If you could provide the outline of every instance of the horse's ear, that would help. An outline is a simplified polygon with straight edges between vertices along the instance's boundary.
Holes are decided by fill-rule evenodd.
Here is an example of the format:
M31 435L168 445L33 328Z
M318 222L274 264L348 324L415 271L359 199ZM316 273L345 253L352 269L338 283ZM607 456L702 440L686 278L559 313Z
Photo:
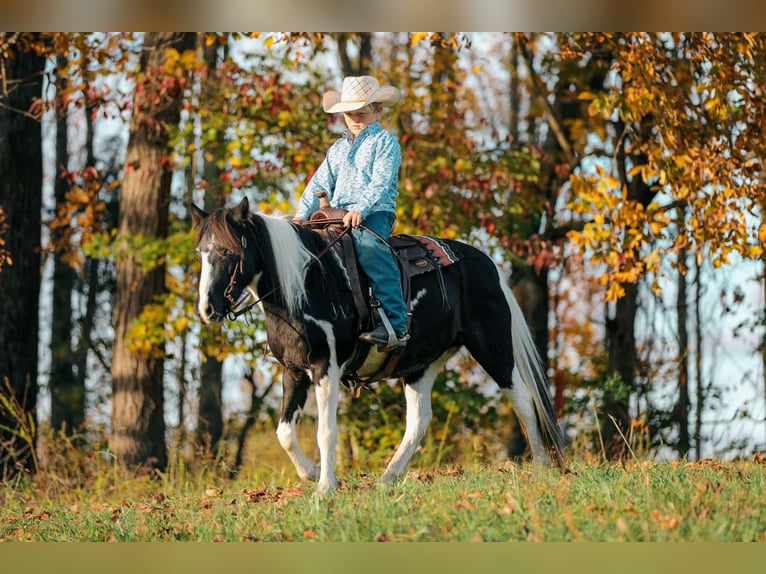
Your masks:
M244 222L248 219L249 209L249 202L247 197L243 197L239 204L233 209L232 214L236 221Z
M201 225L203 221L208 215L208 213L198 207L194 204L191 204L191 209L193 221L193 227L197 228Z

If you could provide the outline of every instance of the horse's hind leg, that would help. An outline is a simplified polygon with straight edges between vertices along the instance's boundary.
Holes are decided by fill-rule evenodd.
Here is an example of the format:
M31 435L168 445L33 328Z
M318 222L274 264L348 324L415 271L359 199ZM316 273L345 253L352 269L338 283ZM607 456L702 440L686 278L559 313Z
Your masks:
M300 447L296 432L296 426L297 420L306 401L310 380L307 373L286 368L283 375L283 391L282 410L276 433L280 444L286 452L294 465L298 474L301 479L316 481L319 477L319 466L311 461Z
M411 383L406 383L404 389L406 404L406 427L404 435L399 445L380 480L382 482L390 482L401 476L405 471L409 462L425 433L432 417L431 392L435 378L442 369L451 353L447 353L429 366L418 379Z
M520 421L535 461L550 465L550 460L541 431L539 415L535 407L532 386L524 381L514 359L512 349L512 335L510 325L510 315L505 316L506 310L501 309L496 312L496 317L504 319L495 322L492 329L476 329L465 334L466 339L465 343L468 350L482 367L510 398L514 410Z
M518 368L514 366L512 376L513 382L513 386L507 390L514 410L521 423L526 435L527 441L532 451L534 462L543 464L547 466L550 465L551 461L539 428L539 420L535 408L532 397L520 374Z

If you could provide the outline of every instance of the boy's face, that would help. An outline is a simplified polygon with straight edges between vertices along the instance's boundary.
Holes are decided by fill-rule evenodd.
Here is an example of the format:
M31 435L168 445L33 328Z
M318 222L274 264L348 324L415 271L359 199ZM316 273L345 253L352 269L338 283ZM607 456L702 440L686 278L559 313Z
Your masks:
M373 123L379 119L380 112L375 110L372 106L367 106L362 109L344 113L344 119L348 128L354 136L357 136L364 127Z

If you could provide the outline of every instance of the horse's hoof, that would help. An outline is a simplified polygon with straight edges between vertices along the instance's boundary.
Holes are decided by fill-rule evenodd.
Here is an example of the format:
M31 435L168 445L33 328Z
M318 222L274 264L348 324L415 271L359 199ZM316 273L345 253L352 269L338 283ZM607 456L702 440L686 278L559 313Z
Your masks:
M316 495L320 498L325 498L329 493L337 488L337 480L328 480L324 481L320 481L317 485L316 491Z
M303 480L314 482L318 482L320 474L320 469L319 465L315 465L312 469L304 472L300 472L299 477Z
M379 484L386 485L393 483L401 479L401 475L393 473L385 472L379 479Z

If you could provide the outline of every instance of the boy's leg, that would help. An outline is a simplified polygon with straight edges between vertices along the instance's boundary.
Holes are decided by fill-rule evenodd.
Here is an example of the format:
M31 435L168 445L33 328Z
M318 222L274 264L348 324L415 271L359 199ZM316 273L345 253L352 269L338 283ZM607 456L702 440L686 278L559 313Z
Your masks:
M401 285L401 277L397 262L389 247L381 242L376 236L362 228L359 227L353 230L352 234L360 265L371 281L373 294L380 302L398 338L406 340L407 328L407 317ZM362 224L382 237L388 239L394 220L394 214L387 212L377 212L370 214ZM388 338L384 327L380 325L371 333L361 335L364 340L384 345ZM379 336L383 336L382 342Z

